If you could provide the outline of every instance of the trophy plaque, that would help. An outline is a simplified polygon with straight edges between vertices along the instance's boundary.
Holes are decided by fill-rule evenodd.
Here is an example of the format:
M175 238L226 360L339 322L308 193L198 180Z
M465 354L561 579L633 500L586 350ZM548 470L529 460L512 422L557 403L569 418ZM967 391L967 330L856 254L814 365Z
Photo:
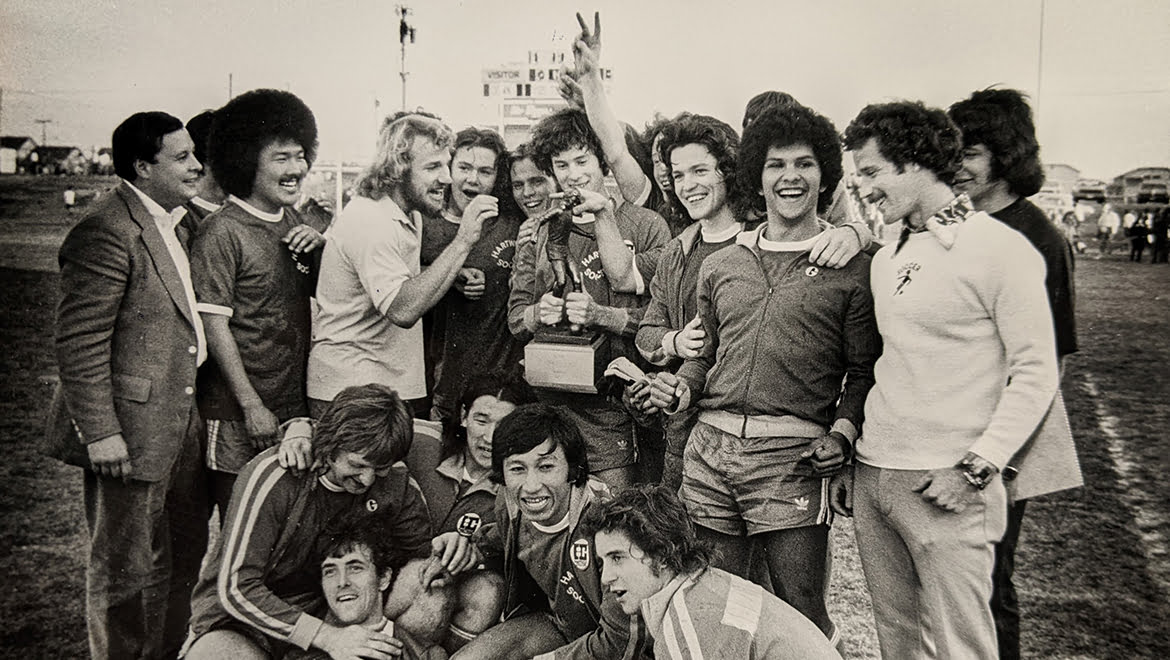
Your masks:
M537 388L583 393L597 393L607 363L605 345L608 339L603 333L573 325L563 317L557 325L541 327L525 348L525 377L529 384ZM554 276L553 293L562 300L568 292L581 290L581 276L569 253L568 243L572 228L571 209L581 203L578 193L572 191L551 196L559 203L537 219L537 227L548 225L546 251Z

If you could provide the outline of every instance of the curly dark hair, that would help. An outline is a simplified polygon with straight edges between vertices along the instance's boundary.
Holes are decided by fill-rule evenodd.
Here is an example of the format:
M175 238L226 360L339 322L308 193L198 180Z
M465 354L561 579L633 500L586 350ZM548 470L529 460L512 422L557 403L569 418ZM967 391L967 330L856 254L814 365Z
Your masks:
M534 162L536 166L555 178L552 167L552 159L567 150L577 148L583 148L597 157L603 175L610 173L601 142L590 125L587 116L583 111L572 108L564 108L540 120L532 130L531 142Z
M1028 104L1026 95L1014 89L987 89L975 92L967 99L954 103L948 110L949 117L960 129L964 146L983 144L991 151L991 173L994 178L1006 181L1012 193L1024 197L1036 194L1043 184L1045 176L1040 157L1031 108Z
M951 186L955 174L961 166L961 133L942 109L929 108L916 100L867 105L850 124L844 132L843 139L846 149L853 150L859 149L871 138L875 139L880 154L902 172L907 164L916 164L929 170L943 183Z
M386 468L406 457L413 440L413 422L406 406L394 390L384 385L371 383L366 385L348 387L339 392L318 421L315 430L311 451L315 463L320 462L320 470L328 469L327 462L344 452L351 452L363 456L367 461L380 468Z
M655 113L650 122L647 123L641 134L641 141L647 148L652 150L654 138L660 133L668 123L677 119L679 117L670 118L660 113Z
M318 538L316 558L318 568L329 558L338 558L363 546L367 550L378 576L383 577L387 571L391 571L391 579L384 593L389 593L399 573L413 557L404 551L399 544L393 543L377 525L370 525L368 519L346 516L326 528Z
M764 112L773 108L786 107L799 104L793 96L785 92L770 90L760 93L751 98L746 105L742 122L742 129L746 131L749 125L753 122Z
M163 137L184 128L182 121L176 117L161 111L138 112L124 120L114 131L112 137L112 158L116 175L132 183L137 179L136 162L140 160L150 163L157 163L156 157L162 148Z
M456 413L444 421L441 451L441 458L444 459L463 450L467 444L466 429L461 422L461 416L469 412L474 404L480 397L489 396L519 406L536 402L536 396L530 385L516 372L510 373L493 372L471 377L465 384L459 397Z
M763 212L766 206L763 197L759 194L764 166L769 148L805 144L811 149L821 171L821 190L818 196L817 211L822 213L830 207L837 187L843 175L842 149L836 128L830 120L805 106L794 104L776 106L765 110L753 120L745 131L741 143L739 165L739 179L745 198L756 212Z
M738 171L737 162L740 146L739 137L731 126L713 117L685 113L664 125L661 131L662 138L659 144L659 157L673 175L670 155L675 149L692 144L702 145L715 158L718 170L723 176L727 191L727 199L738 218L744 203L742 192L737 182ZM688 217L688 213L673 188L665 194L674 214Z
M208 140L208 158L211 171L224 191L244 199L251 195L258 166L260 152L267 146L277 140L288 140L302 146L309 166L315 160L318 143L318 130L313 113L298 97L286 91L269 89L256 89L237 96L215 112Z
M533 403L518 407L498 423L493 436L491 480L499 485L504 483L503 463L508 457L529 452L547 440L551 440L554 448L558 446L563 447L569 467L569 481L577 486L586 484L589 472L585 442L578 426L566 412L558 407L543 403Z
M642 484L625 489L610 500L591 506L582 523L587 533L592 536L600 532L624 534L651 559L677 574L687 574L704 569L711 563L714 553L713 547L697 538L695 528L677 495L664 485Z

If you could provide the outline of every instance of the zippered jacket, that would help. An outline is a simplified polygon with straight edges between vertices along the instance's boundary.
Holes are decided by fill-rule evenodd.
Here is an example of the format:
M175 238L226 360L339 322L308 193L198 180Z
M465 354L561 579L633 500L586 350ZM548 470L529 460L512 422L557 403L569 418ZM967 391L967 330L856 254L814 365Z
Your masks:
M778 278L771 277L762 263L759 241L766 223L754 231L740 233L735 244L710 256L701 266L697 293L699 311L707 339L699 355L684 362L677 375L686 381L700 410L728 412L742 417L745 432L750 418L796 418L827 429L840 419L849 420L857 431L861 429L866 396L874 382L873 367L882 347L875 319L869 279L871 256L861 253L840 269L819 268L810 262L807 251L796 257Z

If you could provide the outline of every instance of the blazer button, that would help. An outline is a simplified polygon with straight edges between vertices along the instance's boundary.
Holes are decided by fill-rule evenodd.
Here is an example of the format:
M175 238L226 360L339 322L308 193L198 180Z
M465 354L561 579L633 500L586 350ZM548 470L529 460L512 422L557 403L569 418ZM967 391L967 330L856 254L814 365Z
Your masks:
M194 388L189 386L184 390L187 395L193 395L194 393Z
M188 349L189 353L193 355L197 354L197 346L193 345L188 347L190 348Z

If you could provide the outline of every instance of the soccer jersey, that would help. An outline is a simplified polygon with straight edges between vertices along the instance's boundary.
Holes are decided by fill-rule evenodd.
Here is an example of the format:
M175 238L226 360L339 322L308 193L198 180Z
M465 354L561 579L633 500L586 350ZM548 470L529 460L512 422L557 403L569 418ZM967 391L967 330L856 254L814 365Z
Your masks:
M436 360L435 391L436 403L453 407L467 379L472 376L496 371L511 372L518 370L523 354L523 344L509 333L507 326L507 311L516 237L522 219L499 215L484 222L480 238L471 249L463 264L464 268L474 268L484 272L485 286L483 295L475 300L469 299L453 287L434 309L434 321L436 348L433 353ZM453 240L459 225L444 219L424 222L422 246L422 259L424 264L433 259Z
M310 342L311 268L307 254L294 256L281 239L302 221L290 208L271 215L250 207L233 196L220 210L204 219L192 244L191 269L198 310L202 315L213 314L225 315L249 380L266 407L282 420L307 414L305 394L305 368ZM210 360L201 372L198 387L201 414L211 419L242 419L242 412L220 368Z

